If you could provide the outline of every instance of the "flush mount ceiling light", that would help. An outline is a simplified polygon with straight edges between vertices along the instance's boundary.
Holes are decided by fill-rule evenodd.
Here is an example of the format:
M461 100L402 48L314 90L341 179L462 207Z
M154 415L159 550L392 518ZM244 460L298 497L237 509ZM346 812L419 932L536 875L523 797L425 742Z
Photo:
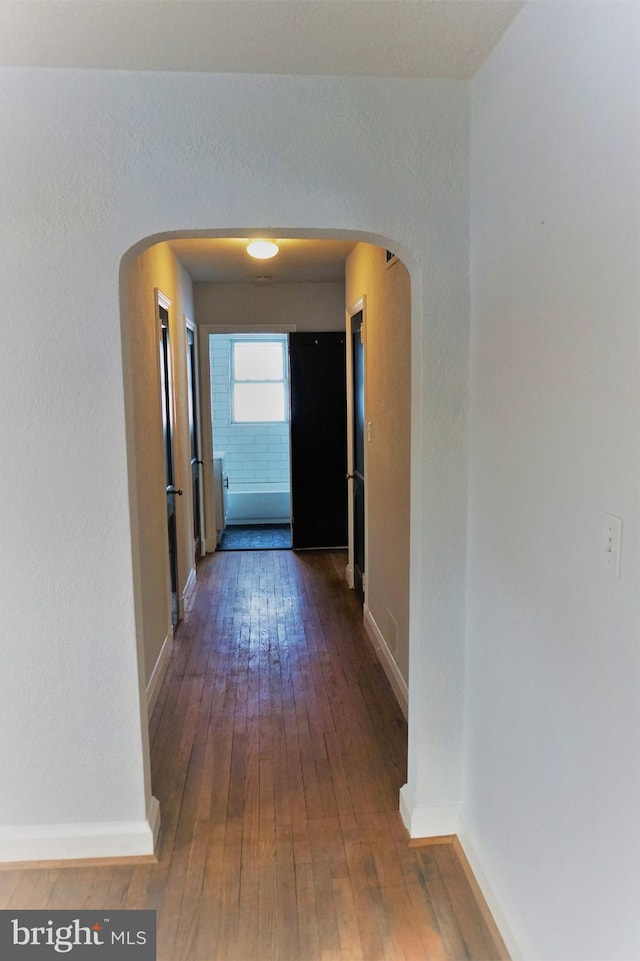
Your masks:
M279 251L278 245L273 241L261 239L257 239L250 242L247 247L247 251L249 255L257 259L264 260L274 257Z

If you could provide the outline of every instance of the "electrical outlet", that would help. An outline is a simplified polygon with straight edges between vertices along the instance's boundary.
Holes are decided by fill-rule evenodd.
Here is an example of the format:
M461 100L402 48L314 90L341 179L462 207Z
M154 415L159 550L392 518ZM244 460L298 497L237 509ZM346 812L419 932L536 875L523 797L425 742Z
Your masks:
M618 578L620 577L622 530L622 518L605 512L603 522L602 547L602 568Z

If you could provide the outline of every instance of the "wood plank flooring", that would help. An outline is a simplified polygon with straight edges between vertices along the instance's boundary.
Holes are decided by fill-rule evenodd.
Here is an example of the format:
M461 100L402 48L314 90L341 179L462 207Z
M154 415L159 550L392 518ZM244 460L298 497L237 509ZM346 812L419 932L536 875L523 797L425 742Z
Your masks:
M0 908L152 908L158 910L158 957L160 961L428 961L497 959L502 955L479 911L452 845L412 848L398 814L398 792L406 777L406 723L363 631L360 609L344 581L345 556L339 552L260 551L217 553L200 564L196 597L177 634L172 656L151 722L153 793L160 800L163 824L157 863L39 868L0 871Z

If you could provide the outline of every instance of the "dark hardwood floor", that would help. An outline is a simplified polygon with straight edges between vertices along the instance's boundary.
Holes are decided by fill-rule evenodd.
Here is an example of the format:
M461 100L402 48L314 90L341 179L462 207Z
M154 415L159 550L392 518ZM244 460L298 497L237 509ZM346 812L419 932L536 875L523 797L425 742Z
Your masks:
M0 907L99 908L155 908L158 912L158 958L162 961L392 961L492 959L504 956L484 921L452 845L413 848L397 812L399 790L406 778L406 723L364 634L359 606L344 582L345 555L331 552L256 551L215 553L200 565L195 599L177 633L171 660L151 722L153 791L160 801L163 823L157 863L43 867L0 871Z

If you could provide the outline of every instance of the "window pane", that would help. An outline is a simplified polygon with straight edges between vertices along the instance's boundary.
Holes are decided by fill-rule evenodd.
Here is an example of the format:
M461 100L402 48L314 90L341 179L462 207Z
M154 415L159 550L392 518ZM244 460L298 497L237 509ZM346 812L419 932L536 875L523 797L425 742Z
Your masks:
M233 345L234 353L234 380L283 380L283 351L282 344L277 342L240 342L236 341Z
M285 422L285 398L284 385L280 383L234 383L234 422Z

